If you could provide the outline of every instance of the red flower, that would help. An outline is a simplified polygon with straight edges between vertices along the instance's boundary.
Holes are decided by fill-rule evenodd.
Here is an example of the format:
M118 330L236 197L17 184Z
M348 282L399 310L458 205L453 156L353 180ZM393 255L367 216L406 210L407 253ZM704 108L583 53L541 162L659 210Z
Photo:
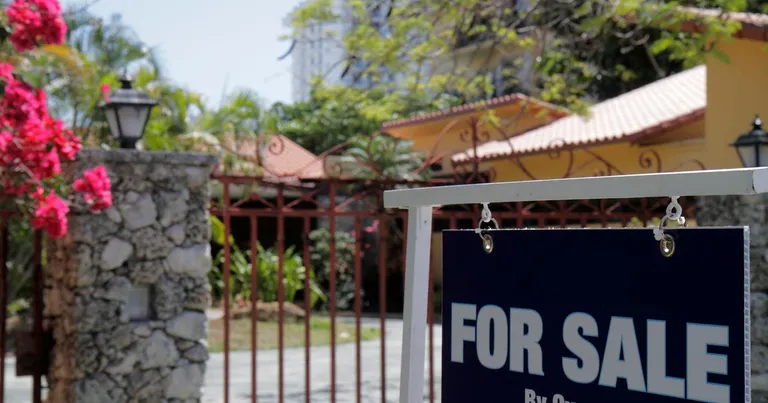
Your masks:
M101 84L100 90L102 94L105 101L108 102L109 102L110 98L110 94L111 88L109 84L103 84L102 86Z
M12 146L13 148L14 138L13 133L8 132L4 131L0 133L0 166L6 165L6 161L5 161L8 157Z
M69 160L74 160L77 153L80 151L81 147L80 139L70 130L61 128L57 133L57 134L53 139L54 144L61 156ZM62 124L58 121L53 121L56 124Z
M89 204L91 212L97 212L106 209L112 205L111 184L106 170L103 166L99 166L84 173L83 178L77 179L74 183L74 190L78 192L84 193L84 200Z
M38 229L44 228L49 237L56 239L67 233L67 213L70 211L68 205L55 193L52 192L47 195L40 198L35 214L31 221L33 228Z
M13 69L12 65L8 63L0 63L0 78L4 79L9 80L13 79L12 73Z
M41 102L41 90L36 90L24 82L15 79L11 75L11 78L5 78L6 84L2 98L0 101L0 110L2 110L2 124L16 128L23 126L28 120L36 118L38 119L47 114L47 109L44 97Z
M64 124L50 115L47 106L46 93L14 77L12 64L0 63L0 85L4 86L0 101L0 196L21 199L32 214L31 225L37 229L44 229L50 237L57 238L66 234L68 205L55 191L48 188L51 179L61 174L61 160L74 160L81 147L80 139L71 131L64 128ZM6 12L12 31L10 41L20 53L44 44L62 44L68 29L61 15L61 7L58 0L13 0ZM105 209L112 204L111 185L105 169L100 167L86 173L74 183L75 190L84 193L84 198L93 212Z
M42 151L35 155L35 160L28 163L27 168L29 168L37 179L49 179L61 173L61 168L59 156L55 149L51 149L49 152Z
M5 195L17 197L21 197L29 193L31 186L28 182L22 182L18 183L14 181L12 177L9 177L7 174L3 176L2 187Z
M379 220L374 220L371 226L364 228L364 231L367 233L373 233L377 231L379 226Z
M19 53L34 49L37 45L48 44L60 44L64 42L67 30L66 24L61 15L61 6L57 0L14 0L6 11L9 23L14 29L9 39Z

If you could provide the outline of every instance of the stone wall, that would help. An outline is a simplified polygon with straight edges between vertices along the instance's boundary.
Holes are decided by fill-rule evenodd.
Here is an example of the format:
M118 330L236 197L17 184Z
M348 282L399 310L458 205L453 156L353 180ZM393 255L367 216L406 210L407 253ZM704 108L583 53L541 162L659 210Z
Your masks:
M697 201L696 221L698 226L719 226L748 225L750 229L751 295L751 341L752 403L768 403L768 194L758 196L730 196L700 197Z
M45 313L52 329L55 343L48 379L51 387L48 402L199 402L208 353L206 308L209 304L209 286L206 274L211 267L210 245L210 228L208 219L209 179L215 157L204 154L154 153L131 150L83 150L68 171L79 177L84 170L99 165L106 165L113 187L113 207L99 214L91 214L79 198L73 202L67 237L50 243L46 272Z

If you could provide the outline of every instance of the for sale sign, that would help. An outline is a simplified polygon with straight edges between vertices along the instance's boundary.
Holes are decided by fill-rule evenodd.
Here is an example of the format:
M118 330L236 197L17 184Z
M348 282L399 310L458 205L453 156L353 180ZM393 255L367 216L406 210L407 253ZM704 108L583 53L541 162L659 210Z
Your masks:
M667 229L676 245L672 256L664 256L650 229L508 230L490 231L495 248L488 254L475 231L444 231L443 338L442 400L446 403L502 402L529 403L668 403L684 401L730 403L749 401L749 269L747 228Z

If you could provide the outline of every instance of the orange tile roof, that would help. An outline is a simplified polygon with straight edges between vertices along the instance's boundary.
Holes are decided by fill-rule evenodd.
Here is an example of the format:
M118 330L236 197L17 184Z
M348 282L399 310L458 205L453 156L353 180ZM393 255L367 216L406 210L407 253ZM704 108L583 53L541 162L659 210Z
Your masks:
M684 32L701 33L705 31L706 26L702 23L702 19L707 18L717 18L729 21L738 22L741 24L741 28L732 35L737 38L748 39L760 41L768 41L768 15L755 13L741 12L728 12L718 9L710 9L690 7L677 7L676 10L686 14L687 20L683 20L679 29ZM636 22L636 16L630 15L621 18L631 23Z
M496 159L511 155L534 154L564 148L621 141L636 140L640 137L656 133L703 117L706 105L706 67L702 65L670 76L590 107L590 116L572 115L506 140L488 142L478 147L477 154L480 160ZM451 157L456 162L465 162L474 158L472 149Z
M716 9L707 9L687 7L679 7L680 11L691 13L695 17L699 17L720 18L741 23L741 29L733 35L738 38L749 39L768 42L768 15L764 14L741 12L726 12ZM683 23L683 30L689 32L703 32L704 26L692 20Z
M488 109L511 104L523 103L528 102L527 108L534 114L542 110L548 111L551 116L560 117L568 115L568 111L561 107L520 94L512 94L494 98L486 101L480 101L466 104L435 112L428 113L397 120L385 122L380 126L382 130L405 126L416 123L420 123L473 112L482 109Z
M283 135L256 136L252 139L234 141L231 137L225 138L223 142L230 150L236 151L238 156L249 161L259 161L264 179L279 182L293 182L304 179L316 179L326 177L323 160ZM261 154L257 153L257 147L261 147Z
M271 135L268 139L268 143L262 145L261 164L265 178L293 180L294 179L316 179L325 177L325 172L322 159L317 156L286 137L281 135ZM254 151L254 144L252 143L245 148ZM244 151L242 144L239 151ZM261 137L262 142L265 139Z

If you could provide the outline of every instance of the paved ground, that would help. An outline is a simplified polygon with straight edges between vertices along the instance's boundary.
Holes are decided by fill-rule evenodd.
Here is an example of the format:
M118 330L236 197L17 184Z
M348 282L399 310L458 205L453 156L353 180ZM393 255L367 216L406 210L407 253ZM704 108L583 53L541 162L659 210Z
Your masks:
M396 402L398 398L402 328L402 321L394 319L386 321L386 389L387 401ZM377 340L362 343L362 402L381 402L380 349L381 343ZM355 344L337 345L336 403L355 402ZM251 402L251 374L250 351L230 353L230 403ZM311 401L321 403L330 401L330 346L311 348ZM284 357L285 403L304 402L304 349L285 349ZM277 402L278 394L278 351L261 351L257 354L258 402ZM212 354L206 374L203 403L223 403L223 354ZM31 378L15 378L14 373L15 364L12 358L7 358L5 375L6 385L5 401L16 403L30 402ZM440 390L441 343L442 327L435 325L434 361L435 369L435 400L439 402ZM365 319L362 325L378 327L378 319Z

